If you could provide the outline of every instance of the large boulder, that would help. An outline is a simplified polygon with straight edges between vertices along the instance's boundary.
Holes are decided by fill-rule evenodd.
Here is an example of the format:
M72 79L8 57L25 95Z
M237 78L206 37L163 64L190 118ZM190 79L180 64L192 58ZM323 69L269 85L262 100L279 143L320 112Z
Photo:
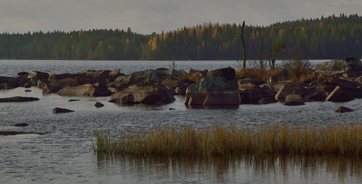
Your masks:
M349 57L342 59L337 59L326 62L321 63L316 65L315 70L315 72L319 73L326 72L333 74L338 73L349 73L362 71L362 64L360 60L356 58L352 58Z
M204 78L200 81L193 84L188 87L186 91L186 97L185 104L188 105L235 105L235 106L239 105L239 98L238 85L234 69L230 67L226 68L220 69L214 71L208 76Z
M156 81L148 79L147 80L132 85L123 91L118 92L112 95L111 97L111 101L109 102L114 102L122 104L132 104L136 103L149 104L164 104L173 102L175 99L171 94L166 91L168 91L166 87Z
M90 84L83 84L85 85L75 86L71 86L65 87L58 91L58 95L65 96L109 96L113 93L106 88L102 87L100 87Z

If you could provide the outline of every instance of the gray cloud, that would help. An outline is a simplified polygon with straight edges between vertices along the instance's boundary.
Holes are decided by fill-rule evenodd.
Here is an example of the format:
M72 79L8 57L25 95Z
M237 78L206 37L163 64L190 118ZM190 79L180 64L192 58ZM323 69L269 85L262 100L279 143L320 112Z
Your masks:
M126 29L130 26L133 31L144 34L149 34L153 32L170 31L185 26L195 26L204 22L235 23L240 24L244 19L248 25L269 25L273 23L304 18L314 18L336 14L344 13L348 15L358 13L362 8L362 1L358 0L259 0L229 0L225 1L215 0L154 0L150 1L138 0L55 0L1 0L0 5L0 32L17 32L21 33L31 31L48 31L59 30L64 31L96 29Z

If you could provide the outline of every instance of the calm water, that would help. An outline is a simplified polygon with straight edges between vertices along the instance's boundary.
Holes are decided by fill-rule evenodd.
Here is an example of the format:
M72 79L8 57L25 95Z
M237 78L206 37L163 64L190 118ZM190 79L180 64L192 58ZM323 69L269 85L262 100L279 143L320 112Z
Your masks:
M62 97L54 94L43 96L38 88L31 88L31 92L25 92L24 87L11 90L0 90L0 98L20 95L40 98L40 101L24 103L0 103L0 131L9 130L46 133L43 135L28 135L0 136L0 183L172 183L342 183L358 183L361 179L359 160L350 160L345 158L224 158L205 160L194 160L185 158L171 159L120 157L114 157L95 155L91 149L91 141L95 131L102 130L116 131L122 128L131 130L141 128L146 129L159 126L181 126L185 125L202 126L211 126L215 123L226 125L249 126L282 123L289 123L295 125L301 125L310 124L320 126L337 123L352 122L360 123L362 104L360 99L345 103L319 102L308 103L304 106L288 107L280 103L265 105L242 105L237 109L189 109L184 106L184 97L176 95L176 102L167 105L142 107L132 106L120 106L112 103L108 103L109 97L90 98L86 97ZM31 72L35 70L52 73L76 73L85 71L89 69L106 69L110 70L121 69L121 72L128 74L135 71L162 67L171 68L172 61L17 61L1 60L0 65L2 70L0 76L14 76L21 71ZM215 69L229 66L236 67L236 61L210 61L206 62L176 61L177 69L187 70L191 68L200 69ZM349 107L356 111L346 114L338 114L333 112L334 108L341 105ZM72 109L75 113L63 114L53 114L52 109L56 107ZM16 123L29 123L28 127L20 128L12 127ZM101 102L106 105L101 108L93 107L97 101ZM79 99L80 101L68 102L69 99ZM171 106L175 111L168 110Z

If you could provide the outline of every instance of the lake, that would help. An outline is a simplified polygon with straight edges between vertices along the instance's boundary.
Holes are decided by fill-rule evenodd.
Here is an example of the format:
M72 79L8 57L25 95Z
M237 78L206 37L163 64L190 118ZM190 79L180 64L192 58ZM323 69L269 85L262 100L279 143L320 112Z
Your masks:
M0 103L0 131L19 131L44 133L44 135L28 134L30 135L0 136L0 183L342 183L359 183L361 179L361 168L359 159L342 157L334 158L276 157L260 158L254 157L201 159L181 158L160 158L100 155L94 154L91 146L95 131L103 130L115 133L121 129L134 130L168 126L178 127L189 125L198 127L211 126L215 123L227 126L231 124L241 127L248 127L287 123L293 125L311 125L320 126L345 123L360 123L362 106L362 100L358 99L344 103L322 102L310 102L303 106L289 107L279 103L264 105L241 105L236 109L192 109L184 107L184 96L175 96L176 101L170 104L158 106L122 106L108 102L109 97L63 97L55 94L43 95L40 89L32 87L30 92L22 88L7 90L0 90L0 98L14 96L21 96L38 97L40 101L23 103ZM125 74L148 69L154 69L162 67L171 68L173 61L106 61L4 60L0 60L1 71L0 76L16 76L18 72L40 71L54 74L83 72L87 70L114 70L119 69ZM230 66L237 67L237 63L233 61L176 61L176 69L187 70L191 68L202 70L207 69L211 70ZM343 114L334 113L334 108L341 105L352 108L354 112ZM51 110L56 107L71 109L75 113L61 114L53 114ZM17 123L29 123L28 127L19 128L11 126ZM103 103L104 107L97 109L94 105L97 101ZM69 102L72 98L80 101ZM177 109L170 112L169 108ZM316 63L323 61L312 61Z

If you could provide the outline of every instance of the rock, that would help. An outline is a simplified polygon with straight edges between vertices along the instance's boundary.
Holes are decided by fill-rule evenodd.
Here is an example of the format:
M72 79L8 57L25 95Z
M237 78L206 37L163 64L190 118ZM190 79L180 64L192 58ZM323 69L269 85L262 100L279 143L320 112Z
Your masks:
M69 87L70 86L61 89L61 90L58 91L58 95L65 96L109 96L113 93L106 88L98 87L91 84L84 84L84 85Z
M354 100L353 97L352 97L341 88L338 86L327 96L326 101L339 102L346 102Z
M219 69L212 72L212 74L204 78L200 81L193 84L188 87L186 91L186 97L185 104L188 105L226 105L239 106L239 95L237 81L235 74L235 70L230 67L227 68Z
M287 95L285 99L285 101L284 105L290 106L305 105L304 101L302 97L298 95Z
M305 91L303 95L303 98L305 102L321 101L325 101L325 99L327 96L326 94L320 91L312 90L308 90L310 89L306 90Z
M25 92L32 92L32 90L25 90Z
M188 85L182 85L184 86L179 86L175 89L175 93L177 93L179 95L186 95L186 92Z
M302 97L298 95L288 95L285 99L286 102L294 101L303 102L304 102L304 101Z
M57 108L59 107L55 108L54 108L52 112L55 113L68 113L73 112L75 111L67 109L61 108Z
M18 123L13 126L20 127L30 126L26 123Z
M339 59L337 59L326 62L321 63L316 65L315 70L316 73L326 72L334 74L337 73L347 73L358 72L362 70L362 64L360 60L356 58L352 58L348 57L346 58L338 60Z
M291 77L288 71L284 69L284 70L277 74L270 77L268 81L269 82L275 82L289 80L291 79Z
M250 83L255 85L259 85L258 86L266 83L262 80L257 78L241 78L243 79L238 79L238 85Z
M15 135L30 134L44 135L44 133L27 132L23 132L11 131L0 131L0 135L3 136Z
M39 99L40 98L28 97L24 97L17 96L13 97L5 98L0 98L0 102L23 102L38 101Z
M27 72L20 72L16 75L20 76L24 76L30 74Z
M167 79L161 82L161 84L165 86L172 95L176 95L179 93L176 93L176 88L180 86L185 86L186 84L181 80L171 79Z
M278 102L276 99L267 97L268 98L263 98L258 101L258 104L267 104L274 103Z
M196 70L191 68L187 73L186 75L187 79L188 79L194 82L198 82L199 81L205 77L206 77L206 73L202 71Z
M283 100L289 95L293 95L297 94L301 96L303 96L303 93L305 93L305 86L304 88L303 84L295 83L288 83L283 86L275 96L275 99L278 100Z
M79 99L71 99L67 102L71 102L80 101Z
M101 103L99 103L101 102L96 102L95 107L103 107L105 105Z
M169 110L176 110L173 108L169 108Z
M28 74L28 78L32 78L36 77L38 79L47 80L49 76L49 74L47 73L42 72L38 71L34 71Z
M123 104L132 104L136 103L149 104L157 104L164 103L164 104L173 102L175 99L171 94L166 91L168 91L166 87L156 81L149 79L146 80L132 85L123 91L119 92L116 93L111 96L111 101L109 102L115 102Z
M239 92L240 98L239 96L240 102L240 104L245 104L256 103L263 98L272 98L272 96L268 93L262 89L257 85L251 84L252 83L248 83L246 84L242 84L238 86L239 88Z
M350 112L355 111L351 109L346 107L340 106L334 109L336 110L333 111L341 113L347 112Z
M284 105L289 106L294 106L305 105L305 103L304 102L290 101L289 102L285 102Z

